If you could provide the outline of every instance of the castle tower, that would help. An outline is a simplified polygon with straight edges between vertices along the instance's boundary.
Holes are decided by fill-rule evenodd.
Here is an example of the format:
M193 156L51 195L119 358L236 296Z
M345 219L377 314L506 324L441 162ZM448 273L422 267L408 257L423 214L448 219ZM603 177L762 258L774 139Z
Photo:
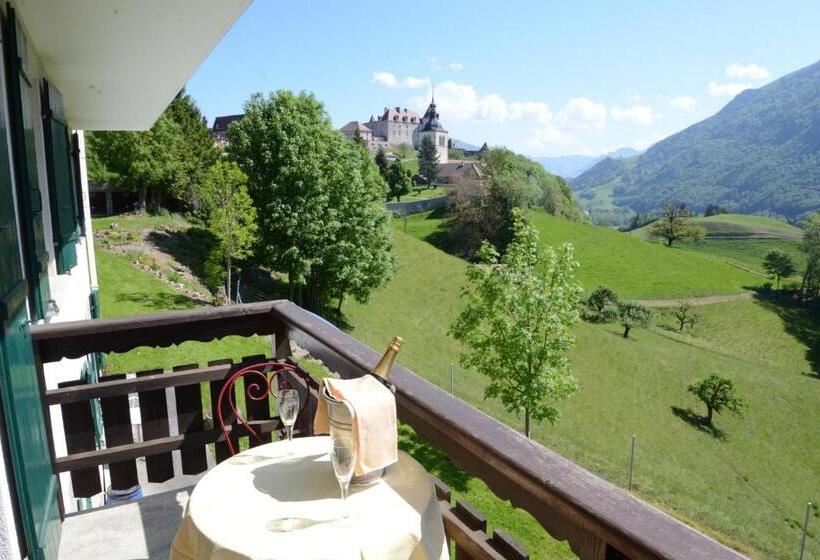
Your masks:
M426 136L432 137L439 159L439 164L443 164L448 162L448 151L449 139L447 131L440 123L433 93L432 100L423 117L414 137L414 144L417 149L420 147L422 139Z

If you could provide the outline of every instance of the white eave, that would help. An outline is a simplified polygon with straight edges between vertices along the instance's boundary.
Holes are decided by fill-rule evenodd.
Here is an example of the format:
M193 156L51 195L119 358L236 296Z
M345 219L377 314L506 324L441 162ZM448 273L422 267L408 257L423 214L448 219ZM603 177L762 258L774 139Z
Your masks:
M72 128L88 130L139 130L149 128L252 0L17 0L14 5L47 77L62 93L67 121Z

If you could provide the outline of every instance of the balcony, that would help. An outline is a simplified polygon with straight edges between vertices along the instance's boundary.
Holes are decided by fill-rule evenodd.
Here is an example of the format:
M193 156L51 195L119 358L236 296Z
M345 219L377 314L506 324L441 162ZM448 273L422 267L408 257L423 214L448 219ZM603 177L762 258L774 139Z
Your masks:
M69 560L94 550L99 558L135 557L165 558L192 484L212 464L228 457L227 445L212 422L215 397L236 365L224 360L207 364L159 364L163 369L106 377L98 384L72 384L44 392L43 401L55 473L70 473L75 496L86 496L101 492L98 467L106 465L114 488L127 488L147 479L146 490L165 489L138 502L68 515L64 523L61 557ZM716 560L745 558L737 553L591 473L442 390L403 367L394 364L392 372L400 421L412 427L421 439L443 451L455 464L483 480L499 497L530 513L555 539L566 540L577 557L592 560L645 559ZM32 327L32 335L41 388L46 386L42 364L97 352L124 352L141 346L164 347L188 341L209 341L227 336L270 335L277 359L289 359L292 346L300 347L345 378L362 376L374 366L380 355L318 317L287 301L269 302ZM445 522L445 529L459 559L519 559L529 557L507 535L498 531L488 536L482 514L465 502L451 503L449 489L437 482L437 491ZM248 413L256 430L268 435L280 429L266 402ZM101 409L108 447L99 450L94 442L92 404L97 400ZM129 414L129 395L137 394L143 430L135 442ZM64 428L68 450L67 456L54 456L53 432ZM49 406L62 408L63 426L50 426ZM236 425L228 437L237 438L246 434ZM305 421L296 431L311 429Z

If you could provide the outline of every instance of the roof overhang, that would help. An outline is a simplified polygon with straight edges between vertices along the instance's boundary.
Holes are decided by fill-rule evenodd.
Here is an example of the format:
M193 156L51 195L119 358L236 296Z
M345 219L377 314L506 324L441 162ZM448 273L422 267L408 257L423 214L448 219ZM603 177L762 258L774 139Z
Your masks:
M139 130L149 128L252 0L17 0L14 4L29 40L44 68L45 75L62 94L67 121L72 128L90 130Z

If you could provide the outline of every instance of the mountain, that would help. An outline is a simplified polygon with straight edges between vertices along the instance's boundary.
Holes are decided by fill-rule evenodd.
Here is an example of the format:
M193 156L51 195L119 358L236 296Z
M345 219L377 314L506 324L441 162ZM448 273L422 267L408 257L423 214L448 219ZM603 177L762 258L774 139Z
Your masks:
M625 147L600 156L576 155L572 155L549 157L534 157L533 160L538 162L551 173L567 178L571 178L576 177L584 172L600 161L608 157L617 159L632 156L638 154L639 152L629 147Z
M701 211L708 203L718 203L738 213L757 213L796 219L820 208L820 66L820 61L783 77L763 87L741 92L718 113L655 144L631 163L603 160L572 181L573 188L582 199L600 198L602 191L610 189L612 207L637 212L656 212L668 201L684 202Z
M455 139L452 139L452 147L456 149L460 149L466 151L478 151L481 147L472 144Z

